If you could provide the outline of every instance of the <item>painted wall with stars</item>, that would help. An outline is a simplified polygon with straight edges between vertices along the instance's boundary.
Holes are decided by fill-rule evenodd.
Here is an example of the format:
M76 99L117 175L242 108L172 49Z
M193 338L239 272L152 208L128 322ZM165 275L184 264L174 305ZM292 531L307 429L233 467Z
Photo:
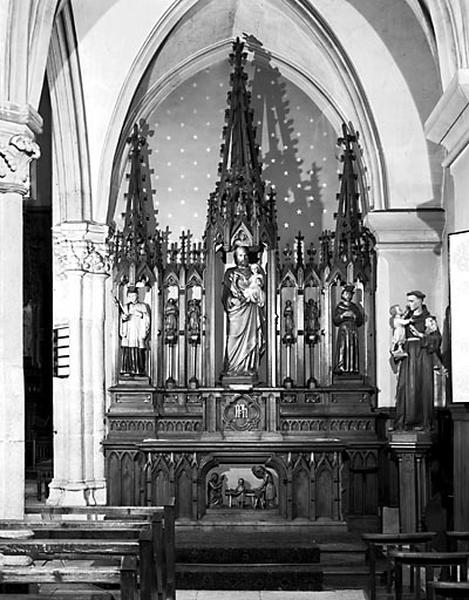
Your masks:
M291 243L298 231L302 231L307 240L316 239L323 229L335 227L333 216L337 203L335 196L339 188L338 174L340 166L336 141L339 134L319 107L301 90L266 61L256 62L255 55L247 65L251 101L263 165L263 175L267 189L272 186L276 188L280 246ZM148 138L154 202L161 228L169 227L173 238L177 238L183 230L191 229L195 240L201 240L205 226L207 199L215 187L220 151L231 69L228 60L223 60L201 71L179 85L149 114L148 127L154 133ZM125 191L127 182L123 182L120 198Z

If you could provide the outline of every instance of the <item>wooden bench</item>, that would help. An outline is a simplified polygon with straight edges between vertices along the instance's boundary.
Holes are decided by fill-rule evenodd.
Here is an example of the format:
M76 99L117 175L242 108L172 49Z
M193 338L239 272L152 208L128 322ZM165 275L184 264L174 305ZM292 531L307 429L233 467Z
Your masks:
M50 558L50 556L72 559L76 558L103 559L109 556L129 552L140 556L139 581L143 582L142 598L148 598L162 600L173 599L175 594L174 577L174 501L167 506L161 507L107 507L103 506L83 507L62 507L36 506L28 510L27 519L22 521L14 520L0 521L0 529L10 529L27 528L33 531L35 537L24 543L23 549L36 559ZM0 540L0 547L4 548L13 546L12 540ZM146 554L146 558L140 555L143 550ZM138 537L143 535L144 539L139 542Z
M0 566L0 583L57 584L95 584L118 585L120 589L120 600L138 600L137 579L137 562L135 557L131 556L123 557L119 566L95 566L86 568L74 566L29 566L25 567L5 566ZM55 598L57 594L47 595L40 595L45 600ZM1 594L2 597L9 598L15 597L10 594ZM80 597L79 592L74 592L73 597ZM30 598L30 595L15 595L21 597Z
M135 521L145 521L151 520L152 525L153 545L159 600L174 600L175 596L175 502L174 497L167 505L161 506L89 506L65 507L34 505L27 508L27 515L40 515L42 522L56 522L57 518L63 519L68 516L71 520L61 522L71 523L76 519L86 519L86 527L93 523L106 523L111 522L116 526L125 523L125 527ZM141 522L136 526L141 528ZM98 528L102 525L93 525Z
M423 568L425 572L425 587L426 593L425 598L430 598L430 588L429 583L433 581L435 568L445 569L450 579L454 581L467 581L467 564L469 557L469 553L465 552L412 552L390 551L395 564L395 600L402 600L403 596L403 567L408 566L415 576L411 579L410 591L414 593L415 600L422 599L420 585L420 572Z
M429 600L437 600L441 598L460 599L469 600L469 582L430 582L429 586L432 595L430 596Z
M138 540L114 540L108 541L101 539L68 539L56 540L35 538L25 539L0 539L0 553L12 556L27 556L36 561L67 561L65 567L69 570L71 575L75 576L76 569L86 571L96 585L102 583L117 585L122 584L118 577L116 566L105 567L103 572L102 566L88 565L78 567L72 563L77 560L88 561L100 561L111 558L118 559L122 563L123 559L129 557L138 562L138 574L135 578L135 586L140 585L140 597L144 600L153 600L156 594L156 587L151 530L148 526L141 530ZM62 566L48 564L39 569L35 566L23 567L8 567L0 566L0 581L4 583L71 583L63 577ZM52 573L55 579L51 581L43 581L39 577L49 577ZM109 581L101 579L104 574L110 577ZM15 577L21 578L16 581Z
M412 551L416 551L421 549L428 551L435 534L434 532L418 532L414 533L386 534L362 534L362 538L368 545L369 577L369 590L370 600L376 600L376 571L378 552L381 548L385 548L386 568L386 585L388 593L391 593L393 566L389 558L389 550L401 550L405 547Z

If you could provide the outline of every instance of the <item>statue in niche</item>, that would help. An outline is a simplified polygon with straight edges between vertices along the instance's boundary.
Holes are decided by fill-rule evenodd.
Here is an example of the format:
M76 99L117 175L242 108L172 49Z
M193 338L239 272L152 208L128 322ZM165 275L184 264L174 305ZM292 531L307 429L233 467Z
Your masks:
M284 322L284 335L283 339L284 343L288 344L292 344L294 341L295 326L294 319L294 308L291 300L289 298L285 303L284 314L283 312Z
M391 322L393 333L391 351L392 356L396 359L408 356L404 349L404 345L406 340L406 326L411 323L410 315L410 311L407 306L404 310L398 303L390 307Z
M438 370L444 374L445 370L441 362L440 348L441 344L441 337L435 317L431 315L423 301L426 295L417 289L407 293L407 300L409 308L409 322L405 327L406 338L404 346L404 356L395 359L399 366L396 393L396 409L394 425L394 429L423 431L431 429L433 408L435 397L435 374Z
M164 332L165 342L168 344L173 344L177 341L178 331L178 308L175 298L169 298L166 305L164 315Z
M224 363L224 374L230 376L252 376L258 373L260 358L264 350L264 320L263 307L265 303L264 282L264 275L260 266L255 264L254 269L249 266L248 251L245 246L237 246L234 252L234 258L236 266L226 270L223 283L222 301L227 317L228 324Z
M208 482L207 496L208 496L208 508L214 508L223 506L223 486L225 482L225 475L220 475L214 471L211 476Z
M335 358L334 365L334 373L339 374L359 374L359 328L363 323L363 317L361 309L352 300L354 292L354 285L348 284L343 287L341 295L341 299L334 309L333 318L334 325L338 327L336 342Z
M192 343L198 343L200 340L200 331L201 309L201 303L199 299L192 299L188 301L187 328L189 340Z
M320 329L320 319L319 321L320 314L319 307L317 301L310 297L305 306L305 329L306 339L307 343L312 344L317 343L319 339Z
M121 374L125 376L142 375L146 375L146 352L147 340L150 330L150 309L147 304L138 300L138 288L134 287L128 287L125 304L119 304L121 311L120 327L121 343Z
M252 490L255 493L254 508L265 509L275 508L277 494L275 485L272 474L262 465L252 467L252 472L256 478L261 479L262 483L259 487Z

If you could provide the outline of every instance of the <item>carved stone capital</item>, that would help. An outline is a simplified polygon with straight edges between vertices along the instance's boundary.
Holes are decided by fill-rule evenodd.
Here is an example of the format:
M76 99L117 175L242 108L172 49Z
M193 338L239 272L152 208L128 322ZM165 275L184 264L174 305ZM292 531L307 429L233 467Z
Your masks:
M32 160L40 157L40 149L37 143L33 140L32 136L26 133L15 133L11 135L0 130L0 191L5 192L13 192L25 195L29 192L30 181L29 172L29 166Z
M109 247L107 242L108 226L88 223L83 223L64 223L53 229L55 259L58 273L62 274L72 271L95 274L110 275Z
M29 169L31 161L40 157L40 147L34 140L34 135L41 131L42 120L38 113L29 105L20 105L9 102L0 101L0 192L11 192L25 195L29 193Z

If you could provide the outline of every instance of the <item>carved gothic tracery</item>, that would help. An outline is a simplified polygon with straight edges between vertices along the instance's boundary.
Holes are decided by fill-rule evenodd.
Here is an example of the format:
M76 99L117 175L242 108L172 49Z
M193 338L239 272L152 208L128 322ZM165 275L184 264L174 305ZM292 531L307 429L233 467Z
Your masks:
M363 224L356 157L360 151L357 134L344 125L338 142L343 152L335 231L324 230L318 237L318 248L299 231L292 245L279 252L274 192L266 192L246 81L244 44L236 39L230 59L233 69L226 113L218 181L208 201L207 223L203 245L193 241L191 231L183 231L178 242L172 241L170 230L160 231L152 204L150 174L144 132L136 126L130 138L130 174L123 228L112 236L114 278L121 304L127 287L138 286L141 301L151 304L157 338L153 337L148 349L153 356L149 377L157 386L169 382L175 387L213 385L220 381L225 383L262 381L268 385L317 387L332 384L331 374L353 376L360 382L373 382L373 366L368 359L369 330L373 325L375 274L374 238ZM353 288L353 299L346 308L344 298Z
M179 511L186 518L201 518L205 510L228 505L233 508L277 510L286 517L342 519L342 450L346 442L372 444L377 438L377 417L371 412L374 390L374 328L375 258L373 237L363 224L362 215L365 198L359 197L357 155L360 151L357 134L345 125L339 143L343 153L335 231L315 232L313 240L300 231L286 248L279 248L275 193L265 187L247 83L245 46L236 39L230 59L232 69L217 184L209 198L205 234L201 244L186 229L175 242L170 229L160 230L153 207L145 137L137 126L130 138L130 175L123 226L111 237L115 294L121 305L129 292L138 294L138 303L147 306L150 323L125 374L122 369L124 354L123 335L109 414L108 469L133 469L142 489L154 491L143 502L161 501L161 490L180 496ZM115 451L120 439L142 444L145 452L145 468L132 466ZM210 441L224 442L223 470L209 449ZM234 475L240 463L262 482L249 486L246 472ZM283 444L299 442L312 451L287 453ZM122 488L110 489L110 499L119 503L126 496ZM225 467L231 473L230 486L222 477ZM295 504L295 494L306 494L306 501ZM247 450L241 445L254 439L254 446ZM205 470L204 461L214 464Z
M110 271L109 247L106 241L107 227L95 225L90 226L87 224L63 224L54 230L54 254L57 262L59 273L64 273L68 271L82 271L87 273L108 275Z

